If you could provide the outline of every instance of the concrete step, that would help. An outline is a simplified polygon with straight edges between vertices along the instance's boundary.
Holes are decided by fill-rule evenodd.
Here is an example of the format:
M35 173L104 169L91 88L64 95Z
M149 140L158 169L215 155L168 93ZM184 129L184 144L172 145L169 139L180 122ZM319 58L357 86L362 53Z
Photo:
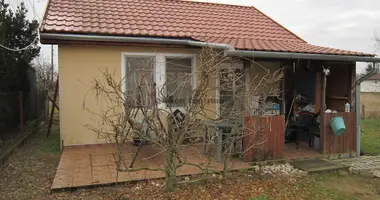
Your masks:
M309 173L323 173L340 170L344 170L348 171L349 167L349 166L337 163L332 162L328 160L322 159L308 159L310 160L306 160L296 161L293 163L292 164L295 168L306 171Z

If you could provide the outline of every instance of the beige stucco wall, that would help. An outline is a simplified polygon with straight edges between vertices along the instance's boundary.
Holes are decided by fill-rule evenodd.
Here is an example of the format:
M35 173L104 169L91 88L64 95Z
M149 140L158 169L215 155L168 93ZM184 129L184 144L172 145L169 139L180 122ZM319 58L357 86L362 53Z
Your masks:
M281 80L274 83L268 83L268 79L272 80L274 77L279 77L274 75L274 73L278 73L278 69L280 71L281 63L277 61L260 61L258 62L251 62L249 70L247 70L246 79L246 88L248 94L245 100L246 101L247 115L254 114L256 111L261 109L260 104L259 106L257 97L262 95L266 96L275 93L273 89L278 87L278 93L279 95Z
M144 53L170 53L193 54L197 54L198 49L144 47L135 47L88 45L59 45L59 86L60 116L60 122L61 140L64 146L90 144L105 143L104 139L98 138L97 134L85 127L85 125L89 125L96 127L99 120L87 110L98 112L104 107L105 102L96 100L95 93L90 91L90 88L93 83L94 78L102 76L100 70L107 69L115 75L115 80L121 80L122 74L122 52L133 53L139 52ZM280 62L260 62L261 65L269 69L273 72L279 68ZM208 117L212 118L216 116L216 102L211 101L207 108L208 112ZM250 76L254 77L259 74L264 73L260 66L253 65L249 74ZM208 99L215 99L216 91L211 89L208 94ZM199 65L199 59L197 56L196 61L196 71L200 72ZM216 88L216 79L211 81L210 88Z
M372 92L362 92L360 95L361 110L361 114L362 118L364 117L365 119L370 118L379 118L380 116L380 93ZM364 111L364 115L363 112L363 105L365 110Z
M168 48L146 47L101 46L91 45L59 45L59 80L60 122L61 140L64 146L90 144L104 143L105 141L97 136L98 135L84 126L87 125L96 126L95 117L86 109L95 110L100 110L102 102L96 101L94 92L89 92L92 81L96 77L100 77L100 70L107 69L115 74L115 78L120 80L122 75L122 52L180 53L191 54L196 54L198 50L192 49ZM209 106L210 111L209 115L215 115L215 104L211 103ZM210 95L216 94L211 92Z

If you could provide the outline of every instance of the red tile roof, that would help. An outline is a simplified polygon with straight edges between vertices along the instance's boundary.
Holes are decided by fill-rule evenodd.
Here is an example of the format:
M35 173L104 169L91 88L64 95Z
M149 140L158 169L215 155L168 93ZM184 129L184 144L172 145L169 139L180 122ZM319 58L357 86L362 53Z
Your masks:
M140 36L174 38L184 38L207 42L224 43L229 44L238 49L272 51L315 53L345 55L372 56L374 55L356 52L316 46L307 43L302 39L279 24L258 10L254 7L176 0L50 0L42 25L41 31L45 33L63 33L86 34L109 35Z

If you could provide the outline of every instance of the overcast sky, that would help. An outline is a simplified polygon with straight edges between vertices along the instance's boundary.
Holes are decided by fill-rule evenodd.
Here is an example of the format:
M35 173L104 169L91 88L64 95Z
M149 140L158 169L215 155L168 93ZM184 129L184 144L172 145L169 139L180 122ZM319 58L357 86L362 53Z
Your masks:
M311 44L370 53L378 53L373 46L374 42L373 38L376 31L380 31L380 0L335 0L331 1L311 0L209 0L209 2L213 2L254 6ZM42 19L43 14L46 7L47 0L6 0L14 7L22 1L26 3L31 18ZM50 46L43 46L42 56L50 60ZM35 8L35 12L33 12L33 4Z

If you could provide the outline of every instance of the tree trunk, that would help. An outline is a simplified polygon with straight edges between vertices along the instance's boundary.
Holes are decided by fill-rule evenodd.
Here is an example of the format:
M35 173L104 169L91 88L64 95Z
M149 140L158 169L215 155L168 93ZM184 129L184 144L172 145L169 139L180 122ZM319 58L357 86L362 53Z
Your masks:
M170 192L174 190L174 187L176 183L176 169L175 156L175 152L173 148L174 147L169 147L167 152L166 159L165 171L166 175L165 180L165 190L168 192Z

